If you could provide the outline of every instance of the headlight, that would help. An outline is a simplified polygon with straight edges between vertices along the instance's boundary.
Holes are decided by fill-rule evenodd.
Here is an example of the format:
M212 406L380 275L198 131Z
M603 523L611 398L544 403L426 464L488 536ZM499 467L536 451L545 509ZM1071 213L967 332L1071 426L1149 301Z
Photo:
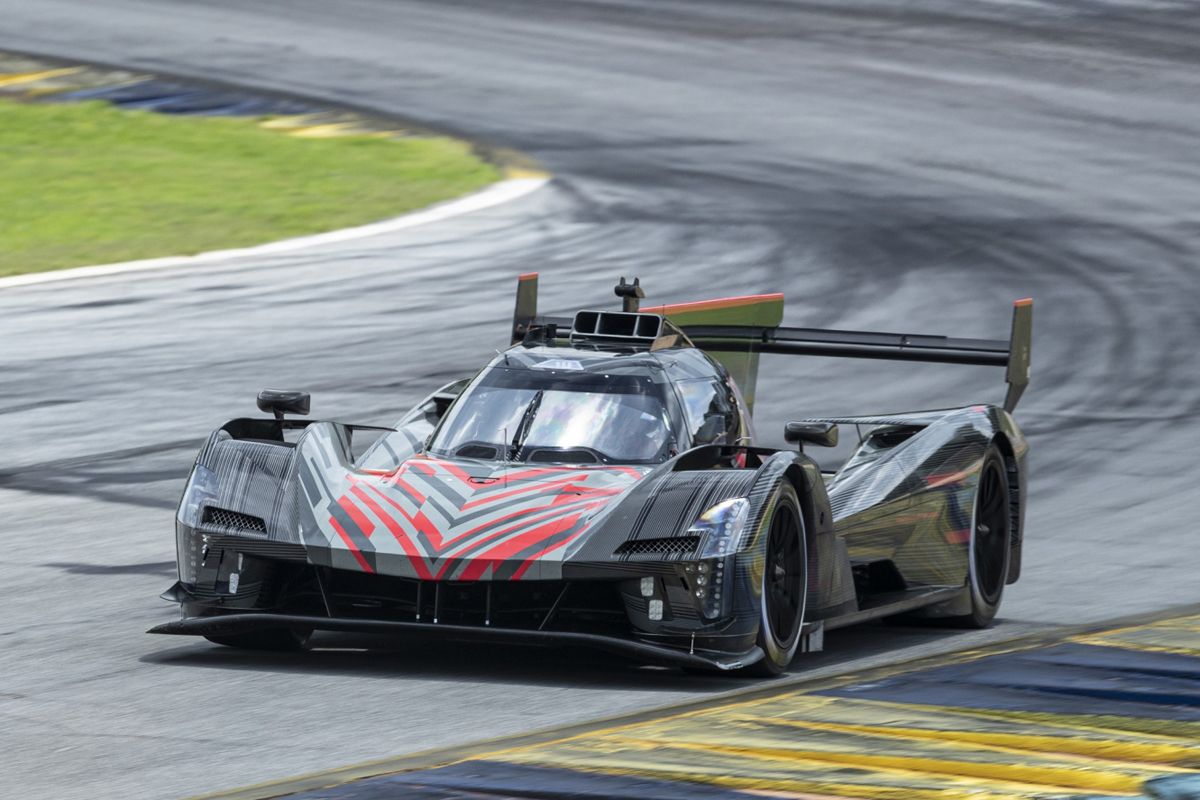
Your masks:
M689 529L688 533L701 536L701 548L699 558L704 559L723 557L738 550L749 513L749 501L745 498L734 498L719 503L702 514Z
M728 612L728 599L725 585L728 556L738 551L749 514L749 501L745 498L734 498L719 503L702 514L689 529L689 533L700 537L701 541L697 561L682 565L682 577L697 607L705 619L714 620Z
M178 518L182 524L194 528L199 525L201 508L204 503L217 500L218 494L218 480L216 475L213 471L202 465L196 465L188 481L179 507Z

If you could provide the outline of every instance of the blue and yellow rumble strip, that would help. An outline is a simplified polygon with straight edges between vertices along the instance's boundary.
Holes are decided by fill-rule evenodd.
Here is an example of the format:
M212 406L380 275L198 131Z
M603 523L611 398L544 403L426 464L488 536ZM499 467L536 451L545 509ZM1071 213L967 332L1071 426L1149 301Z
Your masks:
M289 787L282 783L240 796L286 796L294 800L347 800L558 797L676 799L691 798L788 798L814 800L873 797L881 800L1138 797L1168 799L1200 798L1200 614L1064 638L1000 645L930 662L844 678L817 688L791 687L686 710L506 746L500 742L469 752L428 754L425 765L321 788L321 775Z
M256 118L260 126L288 135L307 138L324 138L344 136L395 138L430 135L429 131L410 123L304 99L286 97L239 88L225 87L205 82L171 78L94 65L68 64L17 54L0 52L0 98L25 102L60 102L103 101L122 109L195 116L223 116ZM546 175L535 161L512 150L475 145L482 155L502 168L507 178L536 177Z
M109 68L93 66L56 64L43 59L0 53L0 97L29 102L103 101L124 109L183 115L257 117L263 126L299 136L367 135L398 136L404 133L394 122L348 111L324 108L310 102Z

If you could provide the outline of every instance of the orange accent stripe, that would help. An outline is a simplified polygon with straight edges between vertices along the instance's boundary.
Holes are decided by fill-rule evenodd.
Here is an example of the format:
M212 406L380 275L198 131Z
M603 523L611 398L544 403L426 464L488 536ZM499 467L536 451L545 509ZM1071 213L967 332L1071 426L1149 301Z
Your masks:
M782 301L785 296L781 293L732 297L665 305L640 309L646 313L657 313L668 314L672 312L679 312L704 309L737 307L775 301Z
M1025 298L1014 301L1014 306L1023 306L1032 305L1033 301L1033 298Z
M973 473L969 470L956 471L956 472L932 474L925 477L928 488L935 488L962 483Z
M946 541L951 544L964 544L969 542L971 531L969 527L965 529L947 531L945 534Z
M537 278L540 273L534 272L524 273L519 275L519 281L523 281Z

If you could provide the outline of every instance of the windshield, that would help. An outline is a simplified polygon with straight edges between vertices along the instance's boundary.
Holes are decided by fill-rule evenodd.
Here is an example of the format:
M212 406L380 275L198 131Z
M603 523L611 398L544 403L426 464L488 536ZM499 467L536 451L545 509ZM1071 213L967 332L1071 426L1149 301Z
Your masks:
M498 460L505 459L553 463L654 463L666 458L671 438L668 413L662 399L661 387L648 376L622 375L496 367L489 371L455 403L430 445L429 451L439 455Z

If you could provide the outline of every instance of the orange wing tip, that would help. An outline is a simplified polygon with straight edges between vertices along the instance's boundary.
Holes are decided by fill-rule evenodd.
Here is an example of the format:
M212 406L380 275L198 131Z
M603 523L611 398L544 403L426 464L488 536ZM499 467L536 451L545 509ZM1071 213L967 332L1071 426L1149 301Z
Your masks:
M539 274L540 273L534 272L530 272L528 273L524 273L519 275L518 280L523 281L537 279Z
M656 313L679 312L704 309L728 308L774 301L782 301L785 296L781 293L719 298L685 303L671 304L642 309L643 312Z
M1029 297L1027 298L1019 299L1015 301L1013 305L1017 307L1033 305L1033 298Z

